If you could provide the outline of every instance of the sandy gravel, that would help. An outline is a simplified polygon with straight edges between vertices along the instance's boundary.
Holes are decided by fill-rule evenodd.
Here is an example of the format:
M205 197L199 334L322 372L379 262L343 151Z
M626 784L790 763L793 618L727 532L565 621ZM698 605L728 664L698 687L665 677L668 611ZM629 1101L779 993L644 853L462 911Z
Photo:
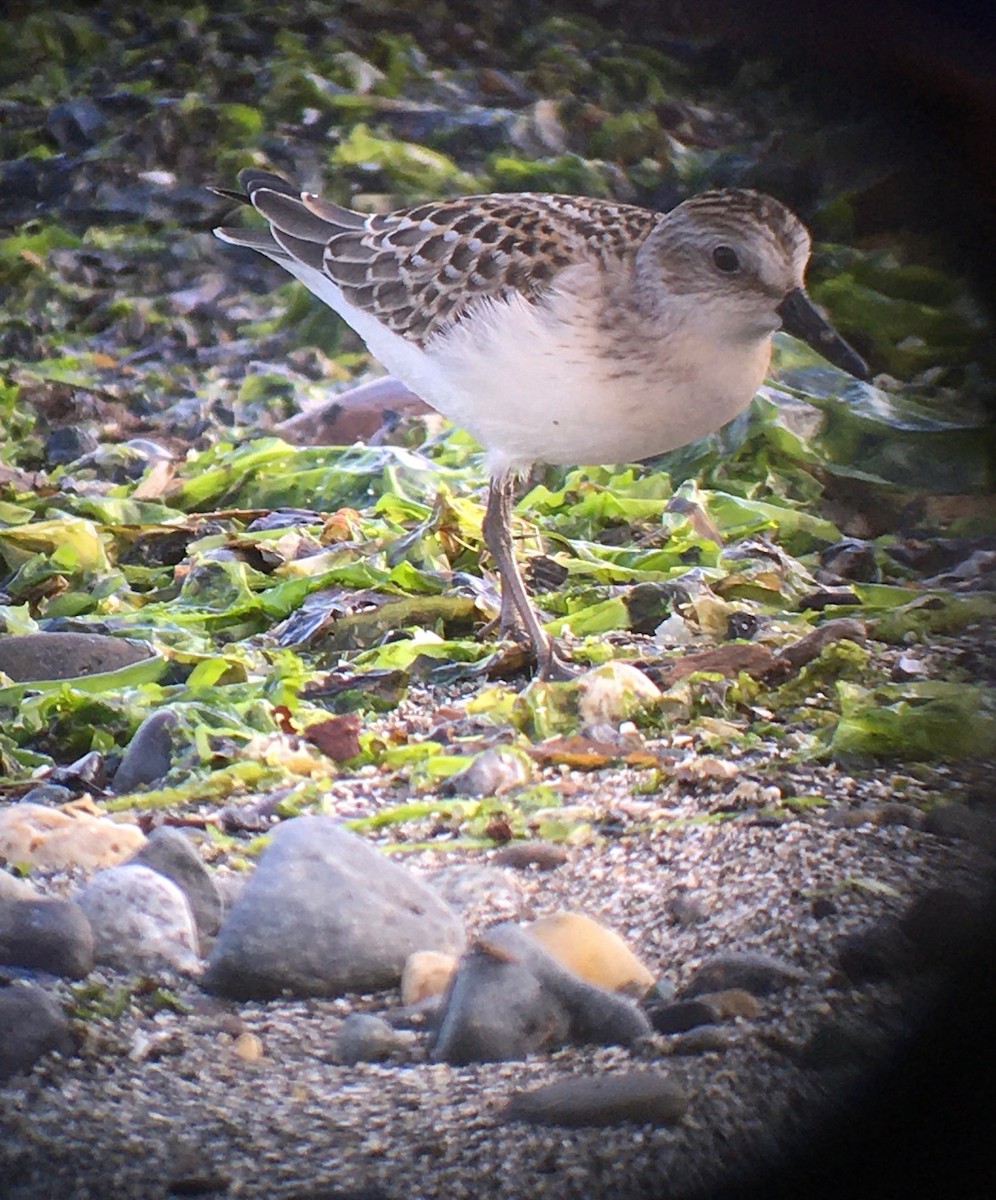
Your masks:
M509 917L524 919L565 907L586 912L621 932L657 975L681 987L704 957L718 950L764 950L805 969L808 982L763 999L759 1018L727 1021L699 1037L657 1035L634 1055L619 1049L571 1049L521 1062L460 1068L426 1062L423 1035L393 1063L342 1066L334 1060L334 1032L347 1012L397 1006L397 994L336 1000L235 1004L206 996L192 984L173 981L190 1012L157 1011L137 996L121 1015L80 1023L81 1055L73 1060L49 1059L0 1091L0 1194L13 1200L99 1200L191 1194L264 1197L502 1198L713 1194L719 1182L775 1160L781 1149L801 1142L851 1095L871 1061L905 1038L935 991L929 976L854 985L839 971L836 956L843 937L905 910L917 896L941 885L979 896L992 878L993 860L986 848L917 830L918 802L976 794L987 774L978 766L905 769L902 795L893 768L848 773L832 765L791 765L774 743L742 754L734 784L671 785L651 796L638 792L634 771L545 772L591 813L597 837L571 849L567 863L552 871L491 867L466 883L471 928ZM684 1120L675 1128L544 1129L503 1121L501 1109L513 1091L569 1075L622 1069L635 1063L663 1068L684 1086L691 1100ZM820 1069L804 1065L798 1051L817 1030L844 1021L870 1047L862 1062ZM785 794L818 793L829 803L789 820L771 820L762 810L773 778ZM379 802L369 778L337 782L328 810L355 815ZM445 856L423 852L405 858L415 870L453 874L460 863L488 864L492 855L455 851ZM741 811L725 822L652 824L651 817L692 818L716 810L736 784ZM454 694L414 693L401 716L430 723L435 706L453 704ZM128 981L104 972L111 988Z

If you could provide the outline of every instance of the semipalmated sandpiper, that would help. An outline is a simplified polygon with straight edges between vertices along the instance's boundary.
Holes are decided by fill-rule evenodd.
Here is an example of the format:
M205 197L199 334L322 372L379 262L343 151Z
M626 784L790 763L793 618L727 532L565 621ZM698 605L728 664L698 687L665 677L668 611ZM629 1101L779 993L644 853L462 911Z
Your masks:
M502 580L501 629L528 633L542 678L570 674L529 600L514 554L510 520L516 479L533 463L585 464L639 461L714 432L746 408L769 368L772 334L780 327L810 343L827 360L855 375L865 375L865 364L812 305L803 286L811 245L808 230L788 208L769 196L742 189L705 192L664 213L601 199L545 194L496 194L425 203L385 215L364 215L321 199L266 171L246 168L238 177L245 193L217 189L220 194L249 203L268 221L268 230L216 229L222 240L259 251L285 268L346 320L385 367L435 409L473 434L486 449L492 482L482 531Z

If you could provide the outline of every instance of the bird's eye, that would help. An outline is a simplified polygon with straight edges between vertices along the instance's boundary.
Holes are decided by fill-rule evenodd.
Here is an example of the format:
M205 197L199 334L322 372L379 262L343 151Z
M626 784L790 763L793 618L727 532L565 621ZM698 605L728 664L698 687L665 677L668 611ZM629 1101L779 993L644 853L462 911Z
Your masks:
M717 268L724 273L733 273L740 269L740 262L736 253L731 247L724 245L719 245L714 249L712 257Z

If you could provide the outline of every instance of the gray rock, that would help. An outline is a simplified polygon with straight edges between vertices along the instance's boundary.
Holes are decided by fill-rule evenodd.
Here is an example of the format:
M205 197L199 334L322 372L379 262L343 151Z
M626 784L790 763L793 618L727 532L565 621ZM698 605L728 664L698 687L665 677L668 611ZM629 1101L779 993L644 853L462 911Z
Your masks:
M688 1106L688 1097L680 1085L663 1073L650 1070L638 1070L629 1072L569 1078L525 1092L514 1093L502 1114L506 1120L521 1121L533 1124L572 1127L601 1127L625 1124L673 1124L680 1121Z
M732 1044L732 1036L729 1031L715 1026L703 1025L688 1030L676 1038L671 1048L672 1054L682 1056L700 1055L706 1053L727 1051Z
M30 1070L37 1060L48 1052L57 1051L66 1055L74 1053L75 1047L64 1011L43 989L32 984L11 984L0 988L0 1028L3 1032L0 1042L0 1081Z
M89 922L79 905L69 900L57 899L33 899L7 900L0 898L0 964L36 969L71 978L82 978L92 970L94 963L94 938Z
M714 1024L720 1019L717 1008L705 1000L695 999L686 999L660 1005L645 1005L654 1029L659 1033L668 1034L682 1033L690 1029L700 1026Z
M72 425L54 429L46 439L44 448L46 461L50 466L68 464L94 451L99 443L94 434L83 427ZM68 106L60 105L53 110L53 114Z
M877 581L881 574L875 558L875 549L872 543L853 538L848 538L825 549L820 556L822 565L841 578L865 582Z
M497 796L528 783L532 777L535 769L530 759L518 748L507 746L493 746L478 754L465 769L449 777L442 790L448 795L485 796Z
M66 632L0 636L0 669L16 682L64 679L114 670L150 657L152 652L146 644L106 635Z
M380 1016L367 1013L352 1013L344 1019L337 1033L335 1048L337 1061L350 1065L363 1061L375 1062L384 1061L400 1050L410 1045L413 1039L412 1034L399 1031Z
M22 796L20 802L54 806L58 806L71 801L74 797L73 791L67 787L55 783L43 782L30 789Z
M587 983L559 964L527 931L509 922L488 929L463 958L444 998L439 1022L429 1050L432 1059L453 1064L521 1059L534 1052L567 1043L632 1045L652 1031L647 1017L631 999Z
M83 790L89 790L94 787L103 788L105 780L105 762L104 755L97 751L89 751L69 764L52 768L47 777L47 781L57 786L67 787L74 795Z
M75 156L97 143L107 126L107 120L100 108L89 99L77 97L62 101L50 109L45 122L45 129L55 141L62 153ZM97 445L95 436L83 427L72 425L52 433L76 433L83 443L92 442ZM49 461L72 461L66 459Z
M564 1045L570 1041L571 1018L558 997L549 991L526 964L497 957L477 945L462 958L450 989L444 998L437 1027L430 1043L430 1058L459 1066L474 1062L521 1060L530 1054Z
M742 989L756 996L767 996L785 987L805 982L807 973L788 961L764 953L731 951L715 954L704 960L682 992L682 998L689 999L700 994L735 989Z
M211 955L203 985L210 991L236 999L268 999L285 992L305 996L332 996L398 986L406 958L416 950L433 949L456 954L464 947L464 930L458 917L427 884L328 817L304 816L287 821L275 831L255 871L225 919Z
M197 953L197 932L193 916L183 891L171 880L146 866L136 864L116 866L97 872L77 898L93 929L96 961L126 971L156 972L165 968L195 974L201 969Z
M553 870L567 862L569 858L568 849L561 844L539 840L511 841L496 851L493 861L496 865L521 869L532 867L542 870Z
M124 794L144 785L158 782L169 770L172 764L172 742L171 731L177 725L177 716L169 709L162 709L152 713L141 723L131 739L114 776L112 786L115 793Z
M176 828L161 826L150 833L148 840L130 860L130 864L141 864L172 880L185 894L202 940L216 934L220 926L224 906L221 893L213 877L189 837Z

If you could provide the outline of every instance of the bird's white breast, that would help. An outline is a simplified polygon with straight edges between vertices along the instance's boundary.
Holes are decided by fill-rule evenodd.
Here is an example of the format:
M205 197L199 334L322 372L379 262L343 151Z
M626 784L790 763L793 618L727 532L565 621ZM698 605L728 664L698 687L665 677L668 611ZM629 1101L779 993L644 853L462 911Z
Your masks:
M495 469L538 461L564 465L637 461L685 444L718 429L745 408L765 375L771 339L744 343L715 337L692 322L675 320L665 332L651 326L598 325L595 307L585 307L584 296L569 295L546 307L519 298L488 305L426 349L436 375L422 395L440 411L471 432L487 448Z
M456 325L421 348L382 326L372 314L353 308L327 277L299 263L282 263L349 322L381 363L430 405L474 435L486 449L493 470L524 466L535 461L566 465L637 461L685 444L718 429L745 408L765 375L770 351L770 337L746 341L718 336L708 320L696 319L696 311L676 312L667 325L599 323L599 309L587 287L568 288L545 304L530 303L517 294L506 300L484 301Z

